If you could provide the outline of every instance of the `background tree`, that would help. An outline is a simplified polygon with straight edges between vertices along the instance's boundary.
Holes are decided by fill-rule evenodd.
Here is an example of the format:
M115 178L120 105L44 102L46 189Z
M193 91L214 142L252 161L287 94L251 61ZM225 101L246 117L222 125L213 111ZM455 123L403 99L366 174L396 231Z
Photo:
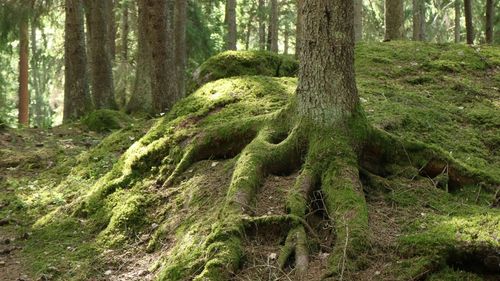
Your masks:
M455 13L454 22L454 39L455 43L459 43L461 40L461 0L455 0L454 3L454 9Z
M226 0L225 25L226 24L227 31L226 38L226 50L236 50L237 48L237 32L236 11L237 1L235 0Z
M258 0L258 12L259 32L259 48L260 50L264 50L266 45L266 9L265 0Z
M115 100L112 63L111 45L109 31L110 20L109 15L109 9L111 9L110 0L100 1L102 0L87 0L86 6L88 15L89 39L88 37L90 56L90 77L93 100L96 109L117 109L117 104Z
M64 54L65 61L64 106L63 120L66 121L79 118L83 116L91 110L92 106L87 77L87 66L84 27L83 4L82 0L65 0L65 43Z
M18 79L19 83L18 114L18 123L25 126L29 126L29 115L30 96L28 87L29 79L29 18L27 12L28 7L25 7L26 11L23 14L21 19L19 23L19 74Z
M361 0L354 0L354 23L355 41L358 42L362 40L363 34L363 1Z
M425 15L426 15L425 11L426 9L425 0L413 0L413 6L412 4L413 12L413 40L418 41L424 41L425 39Z
M494 27L494 23L495 7L494 0L487 0L486 3L486 18L485 37L486 43L491 44L493 43L494 31L493 33Z
M404 17L403 0L385 0L385 11L384 15L385 23L385 41L394 40L398 40L403 39Z
M474 29L473 22L472 17L473 19L472 10L472 4L471 0L464 0L464 10L466 26L466 36L467 44L474 44Z
M187 0L175 0L175 64L177 68L177 98L179 99L185 96L185 75L187 55L186 44L186 38L187 16Z
M276 54L279 50L278 42L279 40L279 5L278 0L271 0L270 11L269 36L270 46L269 50L272 52L276 52Z

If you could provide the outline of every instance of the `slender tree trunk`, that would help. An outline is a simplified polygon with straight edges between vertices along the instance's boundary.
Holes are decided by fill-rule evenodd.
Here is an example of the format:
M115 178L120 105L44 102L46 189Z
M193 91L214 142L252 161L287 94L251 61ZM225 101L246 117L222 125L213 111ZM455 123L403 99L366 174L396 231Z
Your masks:
M117 109L117 106L114 95L111 48L109 32L108 11L111 8L109 0L104 1L100 0L89 0L90 7L89 17L90 35L89 42L91 62L90 71L90 78L91 82L93 99L96 109Z
M254 2L249 12L249 16L248 21L246 26L245 43L245 50L249 50L250 46L250 40L252 28L252 26L256 13L259 13L256 10L255 2Z
M362 40L363 26L363 1L361 0L354 0L354 23L355 41L358 42Z
M277 53L279 50L278 44L279 38L279 5L278 0L271 0L271 12L269 29L270 31L270 51L273 52Z
M466 34L467 44L474 44L474 29L472 19L472 4L471 0L464 0L464 9L466 24Z
M175 0L175 12L176 10L175 19L175 55L177 71L177 82L178 100L186 95L185 91L185 74L187 57L186 42L186 35L187 13L187 0Z
M425 41L425 1L423 0L413 0L413 40L416 41Z
M303 6L304 0L296 0L297 11L296 28L296 37L295 56L298 60L300 57L301 50L301 46L303 39L303 31L302 33L303 27Z
M265 25L266 19L266 14L265 9L266 11L265 4L265 0L259 0L258 5L258 10L259 30L259 49L261 50L265 50L266 42L266 23Z
M39 63L40 59L38 51L37 42L37 37L36 35L37 31L36 20L32 17L31 24L31 34L30 38L31 48L31 57L30 64L31 70L30 81L31 79L32 92L34 92L35 102L30 110L31 118L34 122L34 126L41 128L46 127L44 122L46 117L44 114L44 108L45 106L44 101L43 92L40 87L40 80Z
M460 43L461 41L461 4L460 6L461 0L455 0L454 5L455 10L454 29L454 33L455 43Z
M359 99L355 81L354 70L354 20L353 1L349 0L329 1L305 0L303 8L304 33L315 39L314 44L303 44L300 60L299 81L297 91L299 115L319 125L330 126L352 114L359 105Z
M487 0L486 3L486 29L485 31L486 43L491 44L493 44L494 34L494 23L495 11L494 7L495 5L495 1L493 0Z
M403 39L404 23L404 19L403 0L385 0L385 41L395 40L399 40Z
M84 27L83 4L81 0L65 0L65 11L66 15L65 26L65 38L64 42L65 46L65 75L64 98L64 105L63 120L64 122L82 117L92 109L92 104L89 90L86 64L87 66L86 42L85 40Z
M100 0L103 1L108 1L107 5L109 5L106 9L107 14L108 32L109 39L110 53L112 61L114 61L116 57L116 31L117 33L116 26L116 19L114 11L115 4L115 0Z
M127 62L128 58L128 44L129 28L130 30L129 23L129 3L126 1L123 2L122 13L122 19L121 48L122 60Z
M287 55L289 54L289 42L290 32L290 28L289 24L286 24L285 28L284 37L284 54Z
M226 50L236 50L237 48L237 32L236 11L237 1L235 0L226 0L226 4L225 21L227 31L226 34Z
M25 126L29 126L29 111L30 97L28 88L29 78L29 73L28 75L29 67L29 27L28 18L26 18L21 20L19 27L19 89L18 112L18 123Z
M138 39L138 44L136 58L137 65L136 66L136 76L131 97L126 107L126 112L131 113L145 112L146 113L152 112L152 95L151 91L152 87L151 85L152 67L152 52L148 36L150 32L150 25L146 0L142 0L138 2L137 33Z

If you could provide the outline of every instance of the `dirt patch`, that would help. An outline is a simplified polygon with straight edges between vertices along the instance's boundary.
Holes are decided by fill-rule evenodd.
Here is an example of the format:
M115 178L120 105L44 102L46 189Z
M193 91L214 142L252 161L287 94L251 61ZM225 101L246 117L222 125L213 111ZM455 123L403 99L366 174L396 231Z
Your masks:
M287 176L279 176L271 175L266 178L258 193L256 197L255 216L272 215L286 215L286 208L285 204L288 191L292 188L299 173L294 173Z

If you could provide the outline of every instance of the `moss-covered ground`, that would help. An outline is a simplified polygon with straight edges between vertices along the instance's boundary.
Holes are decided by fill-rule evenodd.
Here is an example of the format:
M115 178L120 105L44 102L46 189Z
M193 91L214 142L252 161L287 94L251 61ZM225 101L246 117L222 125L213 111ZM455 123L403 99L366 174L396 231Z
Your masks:
M280 259L286 252L284 245L302 235L310 237L306 245L296 245L296 252L308 247L309 269L305 280L319 280L329 272L331 248L344 241L345 233L329 220L331 208L322 190L314 190L303 220L293 216L293 204L294 183L299 174L291 160L290 169L277 169L256 181L256 198L243 207L248 215L242 218L227 213L227 197L234 196L235 179L252 182L251 174L238 175L240 167L266 158L247 154L250 148L260 147L259 138L267 138L278 149L286 135L266 131L266 122L279 115L293 97L297 78L286 77L294 74L292 58L256 53L226 53L213 58L202 67L202 77L212 77L206 81L196 81L201 87L179 103L163 118L147 122L119 117L118 127L103 125L91 133L88 125L72 124L48 131L27 129L0 131L0 219L8 222L0 228L1 240L17 238L0 249L13 249L10 254L0 255L6 266L36 279L41 277L53 280L190 280L216 267L226 267L232 280L287 280L298 278L292 262ZM356 59L357 83L368 120L375 126L397 137L402 143L423 143L448 161L439 174L428 175L408 147L408 158L388 168L392 171L383 177L362 170L361 175L367 206L369 228L362 254L357 259L355 268L347 267L341 277L346 280L499 280L500 218L498 188L500 181L500 51L498 47L429 44L409 42L359 44ZM452 165L458 165L474 175L474 181L464 185L451 184L449 177ZM291 72L279 72L285 64L290 65ZM237 57L233 64L227 64L227 57Z

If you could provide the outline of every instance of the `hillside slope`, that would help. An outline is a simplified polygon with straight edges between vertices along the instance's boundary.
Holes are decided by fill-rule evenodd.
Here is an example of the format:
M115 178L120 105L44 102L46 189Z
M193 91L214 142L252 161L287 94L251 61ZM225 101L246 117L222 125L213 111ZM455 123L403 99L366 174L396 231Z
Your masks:
M294 93L297 79L288 77L245 76L254 58L259 61L259 69L266 69L260 53L245 53L238 71L221 71L211 67L238 66L233 60L237 53L212 59L199 70L206 77L228 77L208 83L177 104L168 115L160 119L146 132L150 124L141 122L114 132L97 145L91 141L50 141L60 138L58 134L48 135L44 165L24 165L41 161L27 159L26 152L37 148L37 141L14 145L8 136L38 134L44 132L7 130L2 132L0 218L8 222L0 228L2 238L25 237L26 241L17 239L10 251L22 260L23 270L36 279L42 277L51 280L191 280L200 274L214 255L225 251L228 245L213 245L228 230L220 217L239 153L252 141L263 124L287 105ZM408 157L390 167L391 173L381 177L364 171L362 175L369 219L368 249L357 259L356 268L347 268L341 277L346 280L498 280L500 273L500 217L498 189L500 182L500 49L496 47L470 47L452 44L440 45L409 42L390 42L358 45L356 59L357 81L367 118L374 126L400 138L402 148L408 150ZM279 264L287 232L296 221L286 215L286 199L299 172L290 165L290 169L266 176L250 209L252 214L236 232L241 232L241 247L237 257L217 260L231 268L238 268L232 274L233 280L294 280L296 275L288 260L282 269ZM322 192L316 191L310 199L309 212L304 223L308 226L310 263L307 280L320 280L326 271L331 247L344 241L336 241L336 231L329 222ZM423 145L435 152L435 157L442 161L437 174L423 173L432 159L416 159L404 145L409 142ZM273 59L270 69L256 74L283 76L280 60L290 69L297 69L290 59ZM451 166L458 166L474 180L459 184L452 178ZM277 135L275 142L279 144L284 139ZM77 148L69 155L67 146ZM72 132L77 128L65 128Z

